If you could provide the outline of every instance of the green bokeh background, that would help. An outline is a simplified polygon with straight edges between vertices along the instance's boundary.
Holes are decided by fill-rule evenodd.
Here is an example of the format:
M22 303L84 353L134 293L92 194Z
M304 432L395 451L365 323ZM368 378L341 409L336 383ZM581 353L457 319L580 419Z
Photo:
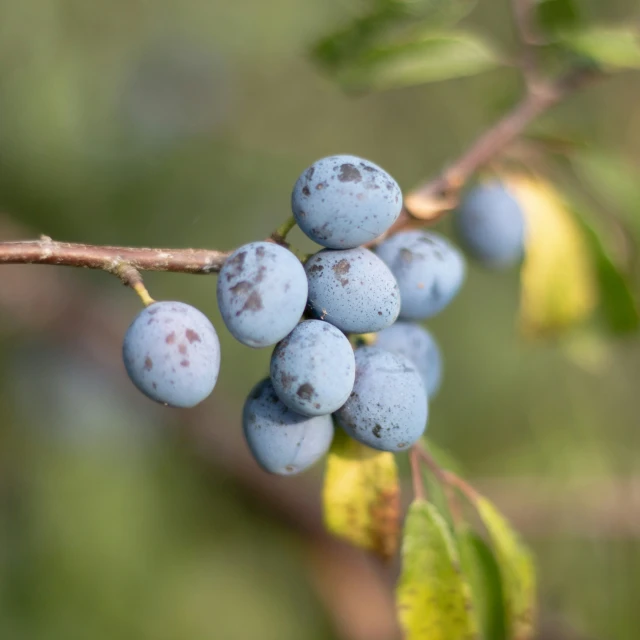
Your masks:
M62 240L129 245L228 248L266 236L289 215L289 192L299 172L318 157L343 152L364 156L384 166L405 189L436 173L517 98L522 86L515 71L503 70L468 79L356 98L345 96L310 64L304 52L309 43L349 17L359 3L334 0L208 0L0 0L0 226L17 225L19 238L43 233ZM16 296L0 294L0 638L11 640L139 639L160 640L350 638L319 594L308 557L314 539L263 503L231 469L202 454L184 429L184 414L158 408L131 391L119 362L107 368L96 355L110 336L116 346L140 304L105 273L63 273L63 286L106 321L87 328L85 314L65 313L63 328L55 311L38 323L13 318L12 300L40 316L39 300L15 278L22 268L36 285L49 267L11 267L5 271ZM562 492L583 482L602 483L640 475L639 395L640 350L637 338L616 339L606 346L606 365L593 372L580 366L556 345L523 343L516 330L518 273L488 273L471 265L467 284L457 300L429 325L442 345L446 369L444 387L432 406L429 430L433 441L456 457L468 477L529 478ZM627 531L556 526L552 521L523 532L537 554L544 637L636 640L640 635L640 543ZM197 415L221 442L238 443L241 405L250 387L266 373L269 352L251 350L230 340L215 306L214 278L150 273L146 281L155 299L182 299L209 314L221 335L223 362L219 384ZM587 90L556 110L546 121L576 137L629 158L640 158L640 82L627 74ZM508 1L483 0L469 21L509 49L514 41ZM628 19L635 2L583 2L601 19ZM310 486L304 509L319 509L320 469L306 478L285 480ZM311 245L294 232L295 244L307 250Z

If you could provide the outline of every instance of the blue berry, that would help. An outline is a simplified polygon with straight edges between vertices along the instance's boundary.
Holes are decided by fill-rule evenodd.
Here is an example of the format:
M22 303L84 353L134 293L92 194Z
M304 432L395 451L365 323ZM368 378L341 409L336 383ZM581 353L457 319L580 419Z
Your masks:
M282 341L276 347L271 358L270 375L274 389L281 401L291 409L301 414L310 416L331 414L344 404L352 390L355 376L355 361L352 347L345 335L331 324L317 320L308 320L301 323Z
M125 367L131 380L140 391L155 401L175 407L193 407L207 397L214 388L220 368L220 350L218 337L214 328L206 316L192 306L179 302L162 301L151 304L139 313L127 331L123 342L123 358Z
M371 241L389 229L398 217L402 207L402 193L396 181L380 167L364 159L349 155L335 155L318 160L302 173L295 184L292 195L292 209L298 225L307 236L322 246L335 249L353 248Z
M416 230L399 233L384 241L376 250L377 255L389 266L399 285L401 300L400 319L419 320L434 316L449 304L460 288L465 278L465 263L462 254L442 236L430 232Z
M454 228L461 245L472 256L487 266L504 267L515 263L521 259L524 250L525 230L525 220L523 212L519 204L512 194L498 180L479 185L472 189L463 200L460 207L454 212L453 220Z
M269 379L265 379L255 386L245 402L243 413L243 427L244 435L250 450L256 460L265 471L282 475L293 475L305 470L316 462L328 452L334 435L334 428L330 415L307 417L294 412L279 400Z
M254 242L241 247L231 254L219 273L217 291L219 308L226 326L237 340L251 347L264 347L276 343L290 333L299 321L307 302L307 280L303 266L291 252L281 246L268 242Z
M439 389L442 376L442 359L440 350L431 333L418 324L398 321L391 326L377 334L376 346L396 354L404 356L413 362L421 375L428 397L432 399Z
M309 283L309 304L315 316L332 324L345 332L363 333L379 331L393 323L396 319L400 310L400 297L397 284L390 270L377 256L367 249L361 247L340 251L325 249L313 255L306 261L305 268Z
M419 439L425 430L428 416L428 402L426 392L419 372L410 360L375 346L357 348L355 353L356 365L356 376L354 388L349 399L335 414L338 422L351 437L372 448L387 451L404 451Z

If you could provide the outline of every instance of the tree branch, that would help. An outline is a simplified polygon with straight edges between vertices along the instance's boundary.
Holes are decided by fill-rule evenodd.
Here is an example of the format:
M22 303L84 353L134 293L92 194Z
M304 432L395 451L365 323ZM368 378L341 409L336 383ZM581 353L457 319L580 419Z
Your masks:
M511 111L479 137L471 146L438 177L418 187L407 195L404 200L405 207L400 217L389 231L389 235L414 224L413 220L435 220L457 205L457 193L473 174L493 160L512 142L539 116L581 88L604 76L602 72L592 68L579 68L569 72L554 82L540 84L529 88L523 100Z
M533 120L571 94L604 74L592 68L578 68L553 82L529 86L525 97L516 107L482 135L438 177L420 186L405 196L403 209L398 219L385 236L427 221L434 221L456 206L458 192L474 173L491 161L522 133ZM99 269L121 276L123 265L138 271L165 271L198 274L219 272L229 253L215 250L197 249L165 249L103 246L58 242L45 236L37 240L17 242L0 242L0 264L46 264ZM286 236L293 224L293 219L289 219L268 239L284 245Z
M0 243L0 264L20 263L25 264L45 264L100 269L117 275L124 264L137 270L178 272L196 274L218 273L230 253L213 250L197 249L169 249L104 246L59 242L47 237L42 237L38 240Z
M419 452L414 446L409 452L409 456L411 471L414 499L419 500L425 500L426 495L422 473L419 462Z

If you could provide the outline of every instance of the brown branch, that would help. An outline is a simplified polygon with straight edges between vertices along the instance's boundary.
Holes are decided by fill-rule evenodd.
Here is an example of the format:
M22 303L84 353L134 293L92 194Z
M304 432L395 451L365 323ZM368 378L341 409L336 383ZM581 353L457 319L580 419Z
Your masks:
M409 451L409 455L414 499L419 500L424 500L426 496L422 473L419 462L419 451L414 447Z
M579 68L550 83L539 83L529 87L523 101L482 135L455 161L439 176L417 188L405 196L403 209L398 219L385 236L413 226L436 220L456 205L458 192L474 173L491 161L522 133L533 120L575 91L604 75L593 68ZM98 269L117 274L124 264L138 271L166 271L197 274L207 274L219 271L230 253L201 249L165 249L103 246L58 242L44 236L38 240L0 243L0 264L47 264ZM290 218L268 240L283 243L294 222Z
M512 142L522 134L535 119L579 89L604 76L602 72L592 68L580 68L572 71L553 82L530 87L522 101L518 105L484 133L455 161L438 177L418 187L404 197L405 208L396 222L389 231L389 235L425 220L434 221L456 206L458 191L476 172L493 160Z
M172 249L100 246L74 243L58 242L44 236L37 240L0 243L0 264L44 264L99 269L119 275L118 271L125 264L136 270L177 272L196 274L207 274L219 271L229 254L221 251L201 249Z
M444 488L449 487L454 487L460 491L470 502L474 503L480 498L480 494L467 482L452 472L442 468L432 456L422 443L417 443L412 449L425 463ZM461 510L456 502L452 510L452 515L458 516ZM447 491L448 498L451 494Z

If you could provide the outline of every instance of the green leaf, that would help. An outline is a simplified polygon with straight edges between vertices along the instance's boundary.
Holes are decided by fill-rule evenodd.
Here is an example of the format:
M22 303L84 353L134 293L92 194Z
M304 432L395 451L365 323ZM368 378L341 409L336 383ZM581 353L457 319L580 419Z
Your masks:
M375 44L376 40L382 37L396 21L404 17L395 10L388 7L383 7L378 10L354 20L344 28L321 39L311 48L311 57L318 64L331 72L337 71L341 66L354 60L369 48Z
M501 576L505 611L507 637L528 640L534 636L534 622L536 606L535 570L530 552L523 546L507 521L491 502L482 496L476 500L475 505L491 539Z
M457 539L462 569L470 584L474 608L477 613L483 637L489 640L507 640L503 590L499 568L492 550L480 536L466 526L457 532Z
M405 634L405 640L471 640L477 638L477 623L472 609L469 586L460 571L457 551L449 527L434 506L422 500L416 500L411 505L406 519L402 547L402 570L396 594L399 619Z
M620 26L598 26L583 30L570 31L562 34L561 41L566 48L579 55L589 59L602 68L610 70L640 69L640 33L637 27L624 25Z
M340 71L337 77L339 82L346 88L360 90L383 90L445 80L458 77L473 75L492 69L501 64L500 58L492 46L478 35L462 31L448 32L435 32L431 31L414 32L411 36L393 42L389 42L369 50Z
M575 0L539 0L536 5L536 18L539 25L544 31L550 34L555 34L559 31L577 27L580 22L580 14L577 6Z
M324 518L327 529L332 533L360 547L371 551L385 559L392 557L397 549L400 524L399 486L396 462L393 453L375 451L349 438L341 429L337 429L333 444L327 458L323 491Z
M629 277L619 269L602 240L601 236L590 222L578 214L577 218L582 225L586 237L589 242L596 269L600 293L600 303L604 318L609 329L615 333L628 333L637 331L640 325L640 314L637 302L634 297Z
M432 29L453 25L472 10L478 0L377 0L369 12L354 19L344 27L318 41L311 49L311 56L316 62L329 71L336 72L341 66L351 64L359 57L373 49L390 36L400 27L407 27L418 18Z

